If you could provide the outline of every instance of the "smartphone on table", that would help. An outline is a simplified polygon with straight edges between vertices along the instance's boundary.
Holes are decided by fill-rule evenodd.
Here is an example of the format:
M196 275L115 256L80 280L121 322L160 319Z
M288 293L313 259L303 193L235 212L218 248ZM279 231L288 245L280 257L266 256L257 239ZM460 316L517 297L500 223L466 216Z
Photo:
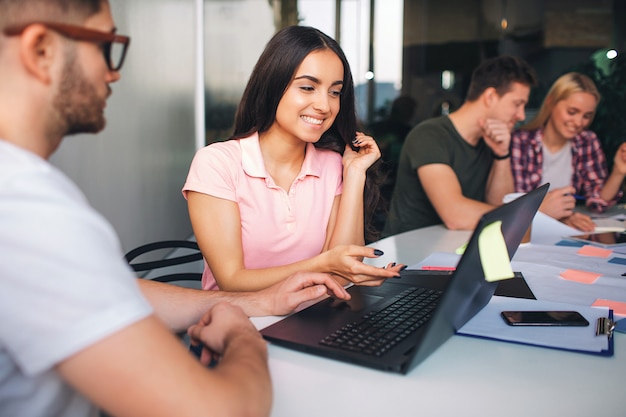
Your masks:
M579 313L575 311L502 311L501 315L508 325L515 326L588 326L589 322Z

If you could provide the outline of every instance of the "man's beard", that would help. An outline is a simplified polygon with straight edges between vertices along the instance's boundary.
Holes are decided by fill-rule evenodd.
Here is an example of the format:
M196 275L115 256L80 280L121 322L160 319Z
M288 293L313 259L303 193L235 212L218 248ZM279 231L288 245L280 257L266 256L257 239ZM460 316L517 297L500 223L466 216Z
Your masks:
M97 93L95 87L86 80L75 58L75 54L68 51L66 63L62 78L57 95L54 100L54 105L58 118L59 126L56 127L61 130L62 136L80 133L95 133L104 129L106 123L103 110L106 98L100 98Z

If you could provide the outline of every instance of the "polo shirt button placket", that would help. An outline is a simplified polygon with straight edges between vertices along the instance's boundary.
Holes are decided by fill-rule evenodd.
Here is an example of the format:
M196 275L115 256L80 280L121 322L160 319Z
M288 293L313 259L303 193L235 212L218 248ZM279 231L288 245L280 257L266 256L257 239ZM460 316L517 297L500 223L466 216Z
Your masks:
M294 232L296 224L296 220L293 211L293 206L295 195L295 189L293 183L289 190L288 195L286 195L287 199L288 210L289 214L287 220L287 228L289 232Z

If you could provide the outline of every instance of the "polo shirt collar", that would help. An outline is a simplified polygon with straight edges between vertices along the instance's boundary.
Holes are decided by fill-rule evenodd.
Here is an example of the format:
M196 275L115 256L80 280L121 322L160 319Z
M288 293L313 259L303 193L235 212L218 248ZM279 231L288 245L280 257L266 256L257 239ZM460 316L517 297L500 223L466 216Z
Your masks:
M244 171L248 176L268 179L269 176L266 170L260 148L258 133L254 133L253 135L239 140L242 154L242 167ZM305 157L301 171L298 177L310 175L320 177L321 175L321 170L318 152L313 143L308 143L306 149Z

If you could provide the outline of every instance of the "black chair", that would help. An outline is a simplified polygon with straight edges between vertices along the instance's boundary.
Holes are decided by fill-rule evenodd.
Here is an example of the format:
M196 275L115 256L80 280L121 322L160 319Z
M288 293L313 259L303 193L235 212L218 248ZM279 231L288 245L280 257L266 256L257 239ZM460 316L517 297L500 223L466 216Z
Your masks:
M163 269L172 268L202 260L203 258L198 246L197 242L184 240L168 240L166 241L159 241L142 245L126 253L125 258L131 267L136 272L144 272L143 278L150 279L161 282L184 284L183 281L188 281L201 282L202 272L178 272L152 277L146 277L149 273ZM199 358L200 350L196 348L192 350L188 337L184 331L177 335L185 345L189 347L191 352ZM160 257L156 260L133 263L133 260L144 255L154 257L160 253ZM113 417L103 411L99 411L99 417ZM180 251L189 252L188 254L171 256L174 253Z
M165 241L159 241L142 245L128 252L125 256L126 260L134 271L139 272L144 272L143 278L151 279L157 281L170 283L186 281L192 281L201 282L202 272L193 271L189 272L180 272L178 266L189 264L202 260L202 254L198 246L197 242L185 240L167 240ZM140 262L132 262L138 257L149 254L153 257L161 251L160 257L155 260ZM163 270L166 273L162 275L147 276L157 274L159 270ZM179 254L176 252L182 252L187 254Z
M145 272L141 278L187 287L201 289L203 262L194 267L193 263L201 261L203 257L197 242L185 240L165 240L142 245L126 253L125 258L135 272ZM188 335L184 331L177 334L183 343L196 357L200 357L201 348L191 346ZM156 256L156 260L140 262L132 262L141 256L154 259ZM185 266L193 271L180 272L181 266Z

